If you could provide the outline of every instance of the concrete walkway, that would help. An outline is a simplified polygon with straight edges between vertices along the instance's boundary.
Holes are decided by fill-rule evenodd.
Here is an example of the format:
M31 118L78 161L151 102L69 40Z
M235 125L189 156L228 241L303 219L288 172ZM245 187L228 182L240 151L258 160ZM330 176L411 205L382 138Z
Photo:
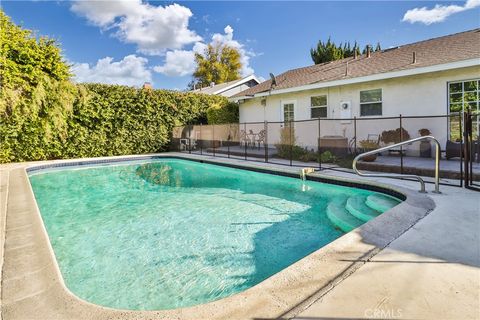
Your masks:
M437 206L433 211L358 270L297 316L296 319L480 319L480 193L458 188L442 186L442 195L430 194ZM392 181L405 187L416 188L416 184L410 182Z

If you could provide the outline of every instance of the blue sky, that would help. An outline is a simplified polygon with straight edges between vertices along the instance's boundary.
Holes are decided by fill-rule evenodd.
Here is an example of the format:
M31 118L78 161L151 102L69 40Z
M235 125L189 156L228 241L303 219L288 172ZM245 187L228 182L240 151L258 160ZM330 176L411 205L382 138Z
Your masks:
M191 78L194 52L201 52L206 43L218 42L236 46L241 50L245 67L244 75L254 71L256 75L267 78L270 72L278 74L287 70L312 64L309 51L319 39L325 40L330 36L336 42L357 40L361 45L380 43L385 48L480 27L480 0L442 2L438 1L317 1L304 2L270 1L190 1L168 2L132 0L128 1L86 1L78 2L56 1L4 1L1 7L16 23L59 40L66 58L72 65L78 81L93 81L134 85L140 85L145 81L151 81L155 88L184 89Z

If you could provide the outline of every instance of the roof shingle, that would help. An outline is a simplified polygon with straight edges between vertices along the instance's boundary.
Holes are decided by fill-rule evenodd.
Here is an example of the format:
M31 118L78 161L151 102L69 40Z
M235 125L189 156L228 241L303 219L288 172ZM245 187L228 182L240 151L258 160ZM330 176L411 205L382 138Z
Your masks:
M419 68L458 61L480 58L480 28L472 30L418 42L376 52L371 53L371 56L361 55L356 59L352 57L320 64L290 70L276 76L276 87L271 89L271 79L234 95L234 97L251 96L257 93L301 86L315 83L354 78L388 72ZM416 55L416 62L413 64L413 51Z

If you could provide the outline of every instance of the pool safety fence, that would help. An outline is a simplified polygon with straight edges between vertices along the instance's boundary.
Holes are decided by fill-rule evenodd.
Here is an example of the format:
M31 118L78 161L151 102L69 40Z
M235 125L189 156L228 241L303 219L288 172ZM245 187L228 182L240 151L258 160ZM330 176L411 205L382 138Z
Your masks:
M205 155L302 167L312 167L318 170L331 170L351 172L353 158L360 153L373 150L424 135L432 135L440 142L442 149L442 157L440 163L440 172L441 184L461 186L466 185L480 185L480 161L479 114L454 113L445 115L374 117L358 117L337 119L327 118L276 122L266 121L208 125L204 124L191 124L173 128L170 150ZM433 182L435 167L434 153L435 147L427 141L413 143L368 157L359 162L358 169L369 171L420 175L426 177L426 182Z

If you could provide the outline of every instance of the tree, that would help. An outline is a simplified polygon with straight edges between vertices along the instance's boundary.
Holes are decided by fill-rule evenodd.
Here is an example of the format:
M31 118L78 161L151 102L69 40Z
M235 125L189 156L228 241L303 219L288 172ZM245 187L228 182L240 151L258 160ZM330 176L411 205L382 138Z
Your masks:
M348 42L337 45L330 38L325 42L320 40L315 48L310 49L311 58L315 64L338 60L345 58L354 56L356 52L360 56L360 47L356 41L355 41L353 46ZM377 44L375 51L381 51L380 43ZM366 54L366 46L362 53Z
M214 45L210 44L206 47L204 54L195 53L196 70L193 75L193 82L189 83L189 87L193 87L193 85L206 86L213 82L216 84L222 83L239 79L241 77L240 72L242 65L239 51L235 48L227 45L217 44Z
M325 43L320 40L317 45L315 49L312 48L310 52L313 60L315 64L342 59L344 56L344 50L341 43L339 47L333 43L329 37Z
M67 117L72 111L76 88L68 81L71 75L68 64L64 61L60 49L55 40L47 37L37 37L34 32L22 28L13 23L4 12L0 9L0 146L0 163L16 159L21 161L26 159L33 160L45 159L48 153L54 159L58 154L54 150L58 150L61 145L65 143L67 132Z

